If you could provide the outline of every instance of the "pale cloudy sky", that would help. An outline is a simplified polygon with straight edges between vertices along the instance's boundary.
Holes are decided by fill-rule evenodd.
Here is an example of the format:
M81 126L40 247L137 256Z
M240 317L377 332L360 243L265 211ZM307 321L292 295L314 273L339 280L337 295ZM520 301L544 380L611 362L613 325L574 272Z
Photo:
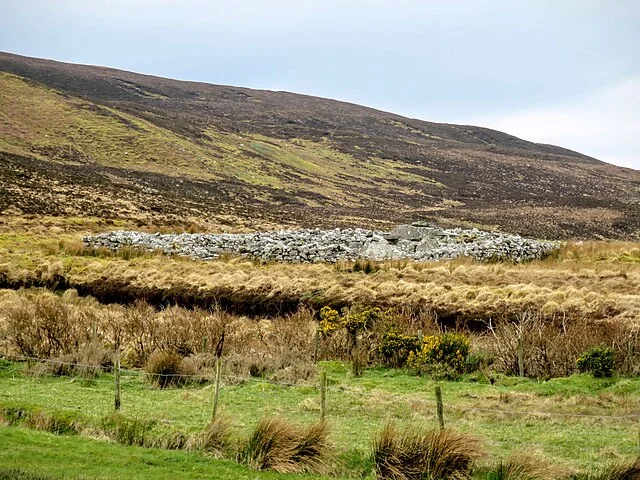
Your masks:
M81 0L0 0L0 50L64 61L102 65L175 78L297 92L350 101L425 120L472 124L495 128L529 140L565 146L609 162L640 169L640 0L326 0L316 1L294 0Z

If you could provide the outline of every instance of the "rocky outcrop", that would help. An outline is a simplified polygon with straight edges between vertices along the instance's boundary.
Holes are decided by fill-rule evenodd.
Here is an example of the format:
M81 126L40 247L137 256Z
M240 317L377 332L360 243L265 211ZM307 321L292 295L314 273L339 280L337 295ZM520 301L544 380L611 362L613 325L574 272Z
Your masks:
M460 256L468 256L481 261L506 260L521 262L546 257L560 245L556 242L541 241L503 233L486 232L475 229L445 229L422 223L402 225L388 233L361 229L335 229L331 230L309 229L304 230L263 232L246 234L152 234L130 231L115 231L82 238L86 246L115 250L126 247L160 250L169 255L179 255L208 260L216 258L226 252L238 254L267 261L271 260L289 262L324 262L333 263L339 260L369 259L373 260L408 259L419 261L450 259Z

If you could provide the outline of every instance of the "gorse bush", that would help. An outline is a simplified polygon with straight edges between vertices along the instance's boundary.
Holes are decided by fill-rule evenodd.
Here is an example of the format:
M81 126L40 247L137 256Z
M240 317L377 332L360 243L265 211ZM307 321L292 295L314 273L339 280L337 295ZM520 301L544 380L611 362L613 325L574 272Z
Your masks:
M376 323L389 315L391 311L384 311L377 307L372 307L354 311L347 312L343 317L343 323L345 328L350 335L354 336L363 331L371 329L374 325Z
M465 368L465 362L470 350L470 339L461 333L443 333L443 334L424 337L422 344L418 350L409 353L407 361L408 366L417 373L431 375L438 378L447 378L458 375L464 372Z
M238 459L247 466L256 470L274 470L280 473L322 473L327 471L329 466L328 461L329 446L328 439L329 430L326 423L322 422L306 427L298 427L281 418L272 418L270 419L262 419L258 424L240 452Z
M344 325L341 317L338 311L335 310L328 306L323 306L319 313L320 317L319 328L320 332L325 336L328 336L342 328Z
M582 354L577 360L576 365L580 372L586 372L591 373L596 377L609 377L613 376L615 356L613 349L606 347L594 347Z
M378 347L378 351L386 364L396 367L402 367L406 362L411 353L416 353L420 347L420 343L418 336L402 334L396 329L391 329L383 334Z
M343 310L342 316L338 311L328 306L324 306L319 312L320 318L319 329L322 334L327 336L344 328L349 335L353 337L364 331L369 330L377 323L390 317L393 313L392 309L387 310L383 310L377 307L355 308L348 310Z
M393 424L388 424L375 441L372 454L374 467L378 478L386 480L442 480L456 478L462 479L469 477L475 462L481 455L478 441L473 437L447 429L439 430L431 430L413 429L402 432L397 432Z
M371 355L376 353L376 342L379 335L379 331L394 315L393 310L383 310L377 307L354 307L350 309L343 309L342 315L327 305L320 310L320 319L318 330L325 342L331 344L332 358L349 358L352 363L352 372L357 377L361 376L369 362Z

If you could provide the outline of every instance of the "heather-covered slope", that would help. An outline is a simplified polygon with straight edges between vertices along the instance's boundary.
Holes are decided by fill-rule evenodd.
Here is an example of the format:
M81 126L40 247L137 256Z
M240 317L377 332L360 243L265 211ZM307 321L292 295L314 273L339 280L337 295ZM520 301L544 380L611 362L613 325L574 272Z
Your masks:
M497 131L475 127L423 122L347 103L301 95L171 80L98 67L73 65L0 53L0 179L0 211L58 215L88 215L109 218L132 218L146 224L152 218L174 224L226 225L252 229L278 225L325 226L378 226L431 218L450 223L465 221L528 235L561 238L599 235L622 238L637 237L640 229L640 172L616 167L562 148L528 142Z

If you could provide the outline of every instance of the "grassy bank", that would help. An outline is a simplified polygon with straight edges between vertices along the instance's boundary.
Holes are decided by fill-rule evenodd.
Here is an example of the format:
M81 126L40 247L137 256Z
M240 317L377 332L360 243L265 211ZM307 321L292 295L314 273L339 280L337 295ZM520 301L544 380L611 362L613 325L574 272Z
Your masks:
M131 478L140 479L173 479L177 478L235 480L252 479L277 480L315 478L321 477L279 474L272 472L254 472L232 461L216 460L197 455L182 452L117 445L98 440L74 436L59 436L46 432L36 431L15 427L0 427L0 442L4 446L0 451L0 477L15 480L36 478L40 480L92 478L97 479Z

